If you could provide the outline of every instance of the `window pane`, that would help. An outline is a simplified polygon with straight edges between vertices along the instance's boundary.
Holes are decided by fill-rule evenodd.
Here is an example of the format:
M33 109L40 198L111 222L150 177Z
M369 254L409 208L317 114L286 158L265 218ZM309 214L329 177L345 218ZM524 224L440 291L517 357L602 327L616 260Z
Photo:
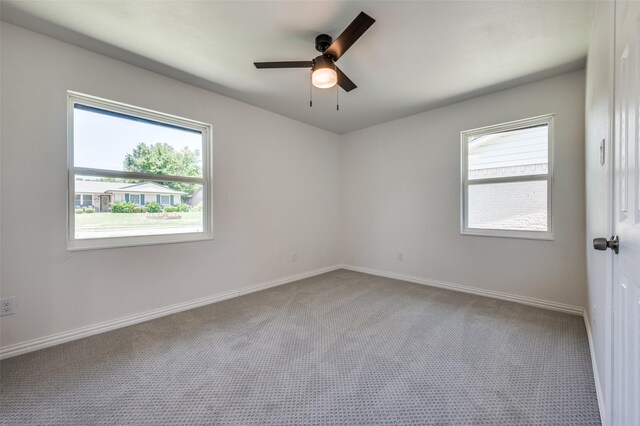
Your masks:
M118 179L76 176L75 183L76 192L86 194L100 201L96 205L95 213L89 214L76 210L74 235L76 239L107 238L203 232L203 219L202 188L199 184ZM158 201L163 198L173 200L173 205L164 206ZM129 194L129 202L126 201L125 194Z
M81 197L83 198L82 205L83 206L90 206L92 203L92 195L88 194L85 194Z
M202 133L193 130L97 109L79 104L74 104L74 166L80 167L181 176L202 177Z
M468 228L503 230L547 231L547 180L539 181L515 182L491 184L469 185L468 190Z
M468 180L528 175L548 174L548 124L538 126L502 132L493 133L468 139Z

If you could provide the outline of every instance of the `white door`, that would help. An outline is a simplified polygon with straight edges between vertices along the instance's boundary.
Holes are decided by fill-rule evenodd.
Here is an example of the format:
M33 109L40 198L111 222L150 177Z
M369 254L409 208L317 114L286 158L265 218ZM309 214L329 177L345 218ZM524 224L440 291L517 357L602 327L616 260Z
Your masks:
M640 2L636 0L623 0L616 3L615 78L615 126L614 149L616 158L614 176L614 214L613 219L614 231L619 237L619 254L613 256L612 304L613 328L612 425L640 425L640 159Z
M598 2L591 28L591 34L587 61L585 158L586 176L586 214L587 238L590 246L595 238L609 236L613 233L612 217L613 193L612 174L613 170L614 76L614 39L615 11L613 3ZM611 411L611 340L612 318L611 314L612 268L613 256L609 253L598 252L589 246L587 250L587 267L589 291L588 305L586 312L594 344L594 370L603 423L608 425Z

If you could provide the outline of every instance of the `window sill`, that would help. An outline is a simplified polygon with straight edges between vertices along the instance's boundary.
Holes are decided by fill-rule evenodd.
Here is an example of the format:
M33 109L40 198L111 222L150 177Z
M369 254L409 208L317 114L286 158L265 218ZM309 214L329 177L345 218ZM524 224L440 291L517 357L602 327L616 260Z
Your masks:
M479 229L467 229L461 231L460 234L465 236L488 237L534 240L549 241L555 241L554 234L551 232L523 231L509 231L501 230Z
M70 252L79 251L118 248L122 248L144 246L151 246L169 244L193 242L212 240L213 236L206 233L196 233L188 234L183 234L167 235L144 237L121 237L94 239L78 239L68 240L66 249Z

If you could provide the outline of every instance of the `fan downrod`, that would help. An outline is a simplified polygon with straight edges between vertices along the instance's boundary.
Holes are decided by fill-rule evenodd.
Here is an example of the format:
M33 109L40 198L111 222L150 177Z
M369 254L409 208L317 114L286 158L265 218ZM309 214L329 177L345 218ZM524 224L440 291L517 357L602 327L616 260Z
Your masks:
M333 41L332 37L326 34L321 34L315 37L315 46L316 50L322 53L324 53L329 47L332 43Z

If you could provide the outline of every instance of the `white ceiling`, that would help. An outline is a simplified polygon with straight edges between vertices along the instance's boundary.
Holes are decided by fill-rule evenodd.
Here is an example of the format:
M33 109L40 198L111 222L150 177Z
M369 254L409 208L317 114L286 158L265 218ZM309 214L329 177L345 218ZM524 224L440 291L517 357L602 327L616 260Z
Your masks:
M2 20L72 43L337 133L348 132L482 94L583 67L594 3L590 1L314 1L38 1L3 0L0 11ZM305 69L256 70L253 61L292 60L310 60L318 54L314 47L315 35L326 32L336 38L362 9L377 21L337 64L359 87L350 93L340 92L340 112L335 107L336 90L313 89L313 108L309 108L309 73Z

